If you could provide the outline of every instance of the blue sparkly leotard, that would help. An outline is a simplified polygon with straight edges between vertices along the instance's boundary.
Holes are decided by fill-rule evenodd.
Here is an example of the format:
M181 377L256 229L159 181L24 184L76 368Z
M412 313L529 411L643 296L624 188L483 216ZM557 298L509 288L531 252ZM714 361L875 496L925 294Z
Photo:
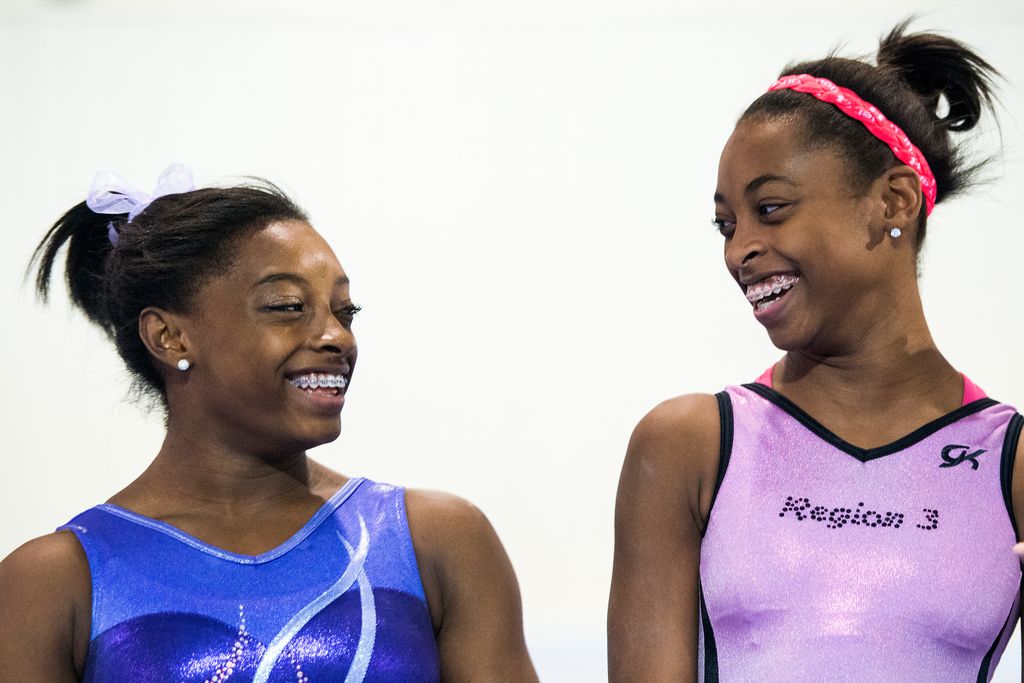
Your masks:
M408 529L403 489L360 479L351 479L285 544L258 556L241 555L215 548L169 525L105 503L86 511L61 528L75 533L87 555L92 581L91 635L84 680L108 683L148 681L194 683L279 683L438 682L439 666L434 634Z

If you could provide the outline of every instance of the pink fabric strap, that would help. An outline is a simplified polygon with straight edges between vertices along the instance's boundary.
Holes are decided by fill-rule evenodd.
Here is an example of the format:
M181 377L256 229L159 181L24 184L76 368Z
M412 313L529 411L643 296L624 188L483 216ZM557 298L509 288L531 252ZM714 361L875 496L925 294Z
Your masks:
M977 385L961 372L964 390L963 393L962 405L966 405L980 399L987 398L987 394ZM769 388L773 388L773 373L775 366L771 366L754 381Z
M961 373L964 387L963 406L980 399L987 398L987 394L977 385L965 375Z
M937 194L936 182L924 155L911 141L904 131L891 121L874 106L861 98L851 90L837 85L828 79L816 77L806 74L782 77L769 87L769 91L788 89L809 94L822 101L834 105L845 114L861 122L869 132L887 145L898 159L915 170L919 177L926 205L926 215L930 215L934 207Z

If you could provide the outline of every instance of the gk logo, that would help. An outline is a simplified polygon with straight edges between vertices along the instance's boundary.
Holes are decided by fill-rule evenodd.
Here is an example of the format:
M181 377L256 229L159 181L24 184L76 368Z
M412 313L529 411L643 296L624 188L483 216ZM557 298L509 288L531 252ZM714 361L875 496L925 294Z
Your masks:
M970 462L972 470L976 470L980 467L976 458L988 451L981 449L969 453L971 447L957 444L951 444L944 447L941 452L941 456L944 461L938 466L942 468L956 466L966 461Z

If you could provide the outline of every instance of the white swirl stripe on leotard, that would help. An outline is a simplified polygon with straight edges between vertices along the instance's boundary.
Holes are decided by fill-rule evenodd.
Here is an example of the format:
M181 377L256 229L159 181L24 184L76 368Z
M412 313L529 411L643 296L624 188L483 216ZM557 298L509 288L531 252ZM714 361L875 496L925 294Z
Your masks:
M377 622L375 601L372 587L364 569L358 573L361 608L361 629L358 645L344 683L362 683L366 675L374 649ZM350 555L354 555L354 550L348 542L342 539Z
M359 683L363 680L372 650L376 627L375 610L371 587L364 571L364 566L369 547L369 536L364 519L359 515L360 537L358 545L354 551L349 544L342 539L351 559L350 563L338 581L304 607L292 617L272 640L258 666L252 683L266 683L276 663L286 647L305 625L331 603L347 591L358 580L363 614L360 639L354 659L348 675L345 679L346 683ZM360 655L365 651L364 641L367 630L367 611L371 617L369 625L369 649L361 659ZM353 677L358 664L362 667L361 672ZM366 593L369 593L369 609L367 609Z

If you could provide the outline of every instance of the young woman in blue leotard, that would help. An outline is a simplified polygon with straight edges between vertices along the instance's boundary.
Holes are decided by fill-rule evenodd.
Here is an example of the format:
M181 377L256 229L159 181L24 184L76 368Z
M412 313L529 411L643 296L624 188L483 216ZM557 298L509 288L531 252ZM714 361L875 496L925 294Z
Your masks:
M72 208L53 227L36 250L38 292L46 297L59 249L67 245L66 278L73 303L111 338L139 388L166 407L166 438L148 468L133 483L55 532L25 544L0 563L0 679L41 681L422 681L537 680L523 641L518 586L505 552L486 518L469 503L448 494L398 488L336 473L308 458L305 451L338 438L341 412L357 358L349 280L334 253L295 204L271 185L192 189L190 173L171 166L151 197L100 176L87 201Z

